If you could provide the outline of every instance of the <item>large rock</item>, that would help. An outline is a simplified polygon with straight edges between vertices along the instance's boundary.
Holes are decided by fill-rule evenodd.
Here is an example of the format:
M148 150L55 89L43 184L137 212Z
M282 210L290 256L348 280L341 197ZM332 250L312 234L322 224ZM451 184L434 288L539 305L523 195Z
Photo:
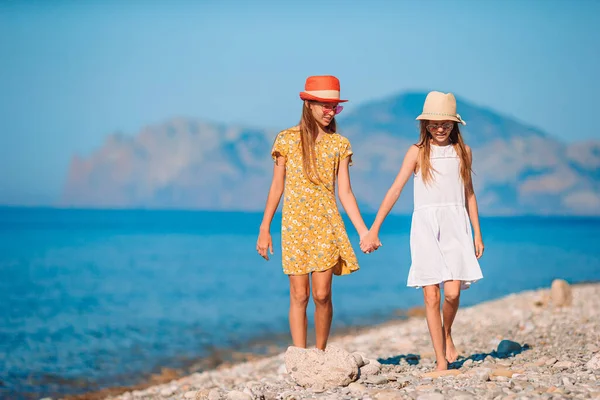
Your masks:
M552 282L551 289L551 302L554 307L564 307L572 305L572 291L570 285L564 280L560 279L556 279Z
M296 383L305 387L320 387L331 388L341 386L346 386L358 378L359 368L357 363L353 355L340 348L333 346L328 346L326 350L322 351L317 349L306 349L290 346L287 350L284 357L286 368Z

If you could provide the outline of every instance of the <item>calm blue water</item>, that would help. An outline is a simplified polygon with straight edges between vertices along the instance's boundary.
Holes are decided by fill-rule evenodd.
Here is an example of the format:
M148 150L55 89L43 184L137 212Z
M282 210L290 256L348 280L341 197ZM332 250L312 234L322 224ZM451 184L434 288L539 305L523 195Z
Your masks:
M215 347L242 346L250 340L280 333L287 334L288 282L280 267L279 215L275 219L273 230L276 254L268 263L255 253L256 233L263 215L257 214L162 211L106 211L0 208L0 397L29 393L73 393L100 387L134 383L142 376L163 366L176 365L186 359L200 358ZM558 277L574 282L600 279L600 219L536 218L482 218L486 253L481 262L485 278L466 292L460 302L467 305L526 289L545 287ZM405 286L410 260L408 237L411 217L389 217L383 229L381 250L370 255L358 254L361 270L353 275L334 279L334 327L377 322L392 316L394 311L421 304L421 292ZM358 237L352 233L351 239L358 252ZM365 215L368 224L374 216Z

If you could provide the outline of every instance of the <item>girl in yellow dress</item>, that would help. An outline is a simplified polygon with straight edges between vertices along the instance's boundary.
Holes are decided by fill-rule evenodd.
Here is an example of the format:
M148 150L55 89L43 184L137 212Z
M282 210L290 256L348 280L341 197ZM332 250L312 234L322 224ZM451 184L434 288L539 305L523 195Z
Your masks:
M307 323L306 310L310 294L310 276L312 276L312 292L315 308L316 347L324 351L328 339L333 313L331 291L332 274L345 275L358 270L359 266L337 207L335 192L336 181L340 201L361 238L367 234L368 230L362 218L351 188L349 170L353 153L349 140L336 132L335 116L343 108L338 104L348 100L340 100L340 81L332 76L313 76L306 79L305 90L299 94L303 102L302 117L298 126L282 131L276 137L271 154L275 164L272 181L257 242L257 252L268 261L268 251L273 254L270 226L282 195L284 199L281 231L283 272L289 276L290 288L290 308L289 315L290 329L294 346L306 349Z

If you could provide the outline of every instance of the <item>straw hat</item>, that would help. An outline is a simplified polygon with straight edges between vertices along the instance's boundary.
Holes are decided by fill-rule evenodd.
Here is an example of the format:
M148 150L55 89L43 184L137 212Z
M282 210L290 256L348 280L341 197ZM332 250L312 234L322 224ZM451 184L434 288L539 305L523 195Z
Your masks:
M305 88L304 92L300 92L300 98L303 100L316 101L328 103L339 103L349 101L340 99L340 85L339 81L336 77L327 75L328 76L311 76L306 79Z
M451 93L445 93L433 91L427 95L423 108L423 112L415 119L420 120L450 120L458 122L466 126L466 123L456 111L456 101L455 96Z

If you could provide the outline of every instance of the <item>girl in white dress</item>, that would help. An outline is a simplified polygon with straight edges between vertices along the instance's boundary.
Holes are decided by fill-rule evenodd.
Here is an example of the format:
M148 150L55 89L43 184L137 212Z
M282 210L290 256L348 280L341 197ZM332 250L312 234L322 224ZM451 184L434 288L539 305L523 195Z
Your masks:
M414 174L414 209L411 226L410 245L412 262L407 281L408 287L423 288L427 322L437 360L437 370L446 370L449 362L453 362L459 357L451 337L451 328L459 306L460 291L483 277L478 260L482 256L484 248L479 222L477 203L471 179L472 153L463 140L457 123L467 125L456 111L456 99L451 93L430 92L426 98L422 114L416 119L421 121L419 143L409 148L397 177L383 200L369 234L361 240L361 249L368 253L381 246L378 235L382 223L396 202L410 176ZM443 318L440 314L440 289L444 289Z

